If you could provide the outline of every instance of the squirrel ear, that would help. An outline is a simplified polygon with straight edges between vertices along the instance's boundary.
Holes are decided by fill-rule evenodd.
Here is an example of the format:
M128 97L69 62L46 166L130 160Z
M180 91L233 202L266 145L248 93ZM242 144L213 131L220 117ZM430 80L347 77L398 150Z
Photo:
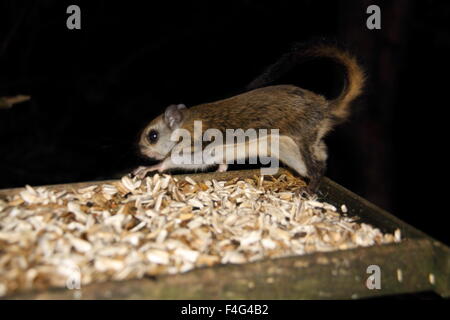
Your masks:
M170 129L174 129L179 127L183 119L183 114L181 110L186 108L187 107L183 104L177 104L179 105L172 104L166 108L164 115L164 120L167 125Z

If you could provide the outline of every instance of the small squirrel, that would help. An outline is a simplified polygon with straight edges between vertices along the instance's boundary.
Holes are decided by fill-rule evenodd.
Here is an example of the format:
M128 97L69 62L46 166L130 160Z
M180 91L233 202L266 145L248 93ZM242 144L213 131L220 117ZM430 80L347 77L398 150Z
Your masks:
M247 87L250 91L219 101L197 105L189 108L182 104L168 106L163 114L151 121L142 132L139 143L142 155L161 161L154 166L137 168L133 173L142 178L149 172L154 171L162 172L172 169L204 170L214 165L209 163L193 164L176 164L171 158L171 154L177 142L170 138L176 129L185 129L194 136L194 121L201 121L203 130L213 128L224 132L228 129L278 129L279 133L277 137L279 145L278 159L301 176L309 179L307 191L312 194L316 192L326 167L327 149L323 140L326 134L335 126L348 119L350 103L361 94L365 80L364 72L353 55L332 45L320 44L308 48L295 50L286 54ZM277 76L287 73L292 65L313 58L329 58L345 67L346 84L339 96L332 100L328 100L323 96L293 85L277 85L265 86ZM227 171L227 163L219 163L218 171ZM246 152L244 157L256 156Z

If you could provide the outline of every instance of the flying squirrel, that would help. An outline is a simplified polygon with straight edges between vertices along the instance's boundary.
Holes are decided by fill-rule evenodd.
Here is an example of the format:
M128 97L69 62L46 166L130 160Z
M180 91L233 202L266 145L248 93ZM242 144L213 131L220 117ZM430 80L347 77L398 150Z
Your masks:
M217 129L224 133L228 129L278 129L278 160L301 176L309 179L307 193L314 194L325 171L328 153L323 139L333 127L345 121L349 116L351 102L361 94L365 80L365 74L355 58L348 52L333 45L319 44L308 47L297 48L284 55L274 64L269 67L246 88L250 91L219 101L197 105L189 108L182 104L174 104L167 107L164 113L152 120L142 131L139 142L140 151L144 156L161 161L157 164L149 167L138 167L133 173L141 178L151 171L164 172L171 169L204 170L219 164L217 171L226 171L229 162L190 164L176 164L170 156L177 142L170 138L176 129L185 129L194 136L194 121L201 121L203 130ZM294 65L315 58L327 58L343 66L345 70L345 86L337 98L329 101L323 96L293 85L266 85L291 70ZM240 157L257 156L249 151L247 141L246 150ZM191 153L195 152L189 143ZM231 146L223 144L224 149Z

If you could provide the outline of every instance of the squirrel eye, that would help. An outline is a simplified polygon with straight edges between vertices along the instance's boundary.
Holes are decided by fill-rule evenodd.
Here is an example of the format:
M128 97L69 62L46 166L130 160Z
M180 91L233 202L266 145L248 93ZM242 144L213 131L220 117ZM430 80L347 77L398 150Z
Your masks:
M149 142L153 144L157 142L158 138L158 132L156 130L152 129L148 134L148 138Z

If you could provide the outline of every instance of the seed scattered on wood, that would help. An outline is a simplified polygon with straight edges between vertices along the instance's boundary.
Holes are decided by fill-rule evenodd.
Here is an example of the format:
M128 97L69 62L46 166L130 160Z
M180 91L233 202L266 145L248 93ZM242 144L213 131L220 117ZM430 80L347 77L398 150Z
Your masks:
M400 229L396 229L394 233L395 242L400 242L401 240L401 231Z
M149 250L146 255L148 260L149 261L158 264L166 265L169 264L169 259L170 257L168 252L162 250L158 250L156 249L154 250Z
M198 184L193 180L193 179L189 177L185 177L185 180L192 185L194 185L194 186Z
M430 284L435 285L435 278L434 274L430 273L429 276L429 280Z
M397 269L397 278L399 282L402 282L403 280L403 274L401 269Z

